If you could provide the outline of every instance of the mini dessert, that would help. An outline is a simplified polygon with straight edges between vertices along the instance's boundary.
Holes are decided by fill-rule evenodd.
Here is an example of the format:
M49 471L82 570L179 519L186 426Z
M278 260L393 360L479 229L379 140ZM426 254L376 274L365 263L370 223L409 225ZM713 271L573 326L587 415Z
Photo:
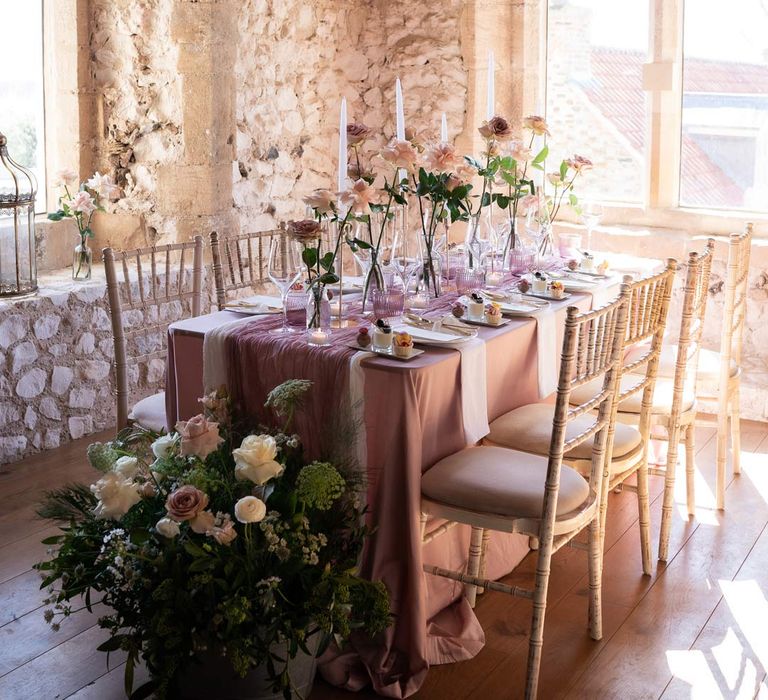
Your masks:
M485 306L485 318L486 322L492 325L499 325L502 321L502 313L500 304L493 302Z
M570 259L567 263L567 268L571 271L575 271L578 269L579 265L579 261L576 259Z
M539 294L545 294L547 289L547 279L545 275L538 271L535 272L533 277L532 284L533 292Z
M462 304L460 302L456 302L452 307L451 313L454 317L458 318L462 318L466 311L466 307Z
M413 338L406 332L399 332L395 334L393 346L394 354L399 357L406 358L412 354L414 347Z
M529 282L525 279L521 279L518 283L517 287L521 294L525 294L530 290L531 286Z
M473 292L470 296L470 300L468 306L469 318L473 320L482 320L484 316L485 302L484 298L476 292Z
M357 339L357 344L361 347L368 347L371 343L371 338L367 327L361 327L358 332Z
M562 282L558 281L553 281L550 285L550 292L551 296L555 299L561 299L564 294L564 286Z
M590 272L594 271L595 264L593 256L589 252L584 252L581 262L581 268L583 271Z
M378 319L376 322L373 333L373 347L377 349L390 350L392 345L392 328L388 325L384 319Z
M610 266L607 260L604 260L598 265L597 270L600 274L605 275L607 274Z

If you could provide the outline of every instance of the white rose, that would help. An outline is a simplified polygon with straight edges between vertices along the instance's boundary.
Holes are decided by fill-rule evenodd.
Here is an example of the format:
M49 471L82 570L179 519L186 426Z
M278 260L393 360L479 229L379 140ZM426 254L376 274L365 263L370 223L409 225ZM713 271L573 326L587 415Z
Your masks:
M277 447L274 437L267 435L249 435L242 442L240 448L235 449L232 453L236 464L235 471L237 480L249 480L258 485L262 485L283 472L283 466L273 459L277 456Z
M151 445L152 452L156 458L161 459L170 456L176 438L175 434L165 434L156 439Z
M242 523L253 523L262 521L266 514L266 505L262 500L254 496L246 496L237 501L235 505L235 516L238 521Z
M164 517L157 522L154 529L162 536L169 539L177 537L180 533L180 528L178 523L170 518Z
M124 479L118 472L112 471L106 474L90 487L91 492L100 500L94 510L95 516L99 519L106 519L110 518L119 519L134 505L140 501L141 497L137 485L129 479Z
M113 466L113 470L125 479L132 479L136 474L139 467L139 463L137 458L128 456L123 456L118 459Z

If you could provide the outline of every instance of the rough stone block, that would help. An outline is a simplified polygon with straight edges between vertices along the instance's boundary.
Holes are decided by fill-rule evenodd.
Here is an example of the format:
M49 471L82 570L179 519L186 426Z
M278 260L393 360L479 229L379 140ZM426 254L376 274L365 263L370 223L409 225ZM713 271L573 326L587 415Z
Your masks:
M0 347L7 348L25 337L28 329L28 320L24 317L20 315L12 315L5 319L0 325Z
M22 398L29 399L38 396L45 388L47 378L47 374L42 368L33 368L23 375L18 382L16 386L16 394Z
M61 319L58 315L48 314L38 319L34 324L34 328L35 336L40 340L46 340L54 336L58 332Z
M63 395L69 388L74 376L73 370L71 368L62 366L56 366L53 370L51 385L51 389L55 395Z
M38 357L38 353L34 344L29 341L25 341L14 346L12 353L13 363L12 370L15 375L24 367L34 362Z
M92 417L88 416L78 416L74 417L69 417L68 424L70 435L73 440L78 439L93 431L93 424Z
M88 409L93 407L95 398L95 391L90 389L80 388L72 389L69 396L69 408L83 408Z
M40 403L40 412L47 418L51 420L61 420L61 413L55 400L51 397L47 396L42 399Z

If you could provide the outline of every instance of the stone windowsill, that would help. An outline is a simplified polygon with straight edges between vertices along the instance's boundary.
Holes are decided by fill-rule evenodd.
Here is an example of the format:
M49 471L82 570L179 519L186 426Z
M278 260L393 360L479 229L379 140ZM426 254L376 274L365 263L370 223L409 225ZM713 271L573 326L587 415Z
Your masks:
M102 296L106 288L104 269L102 265L95 265L92 272L92 278L88 280L72 280L72 268L65 268L44 272L38 275L38 290L34 293L22 296L0 298L0 311L12 306L22 306L36 303L40 299L51 299L55 305L57 301L64 301L68 295L76 292L97 298Z

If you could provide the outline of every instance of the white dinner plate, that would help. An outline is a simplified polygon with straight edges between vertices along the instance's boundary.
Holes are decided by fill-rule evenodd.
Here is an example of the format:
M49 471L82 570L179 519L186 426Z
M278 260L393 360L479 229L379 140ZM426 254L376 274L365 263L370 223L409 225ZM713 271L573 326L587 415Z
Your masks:
M435 331L403 324L393 328L394 332L406 332L412 337L414 342L425 345L430 345L438 347L450 347L464 343L477 336L475 332L471 335L461 335L452 333L446 330Z

